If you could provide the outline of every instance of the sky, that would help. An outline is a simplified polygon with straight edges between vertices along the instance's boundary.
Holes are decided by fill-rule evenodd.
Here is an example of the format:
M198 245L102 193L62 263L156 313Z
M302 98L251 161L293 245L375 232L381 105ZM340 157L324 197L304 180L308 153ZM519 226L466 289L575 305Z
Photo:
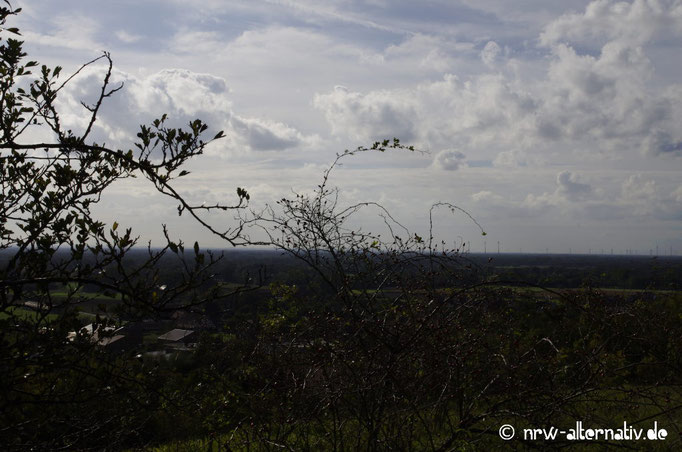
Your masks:
M30 58L70 71L108 50L115 63L114 81L125 85L104 107L95 132L97 141L125 149L131 148L139 125L167 113L175 125L200 117L215 132L222 129L227 137L211 144L203 155L189 165L191 172L178 187L191 202L234 202L237 186L248 190L255 208L296 193L310 193L337 153L393 136L423 152L392 152L355 155L334 171L330 183L339 187L342 203L379 202L413 232L427 231L430 205L447 201L469 212L488 233L485 237L466 215L440 208L433 213L437 238L474 251L514 252L639 253L682 254L682 0L587 1L509 0L202 0L101 1L97 0L13 1L24 10L11 24L21 29ZM96 210L105 221L132 227L142 240L160 244L162 222L168 224L172 235L214 247L227 246L177 213L175 205L138 179L111 187ZM104 68L96 65L79 74L60 95L62 122L74 130L85 127L81 102L95 97ZM368 209L354 219L358 227L380 232L383 223L376 210ZM229 225L232 218L213 215L208 218L215 225ZM45 138L36 130L26 140Z

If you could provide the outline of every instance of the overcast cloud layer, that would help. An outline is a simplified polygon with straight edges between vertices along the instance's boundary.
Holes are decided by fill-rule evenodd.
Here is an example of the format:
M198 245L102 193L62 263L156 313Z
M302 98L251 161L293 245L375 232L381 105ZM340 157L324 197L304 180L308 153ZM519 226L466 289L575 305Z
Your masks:
M338 151L394 136L429 153L364 155L352 159L333 176L348 201L380 201L412 229L424 228L430 204L447 200L469 211L490 234L484 239L466 217L437 216L437 232L448 242L468 241L473 252L500 241L503 251L606 252L633 249L647 255L651 248L682 253L682 0L587 1L505 0L413 1L404 0L200 1L102 2L34 0L17 4L25 9L17 20L32 58L72 70L107 49L116 63L115 80L126 85L103 109L97 140L128 148L138 125L166 113L179 125L197 117L228 135L191 166L193 173L184 186L188 198L210 202L231 197L237 185L248 189L257 203L269 202L295 190L310 190ZM175 222L172 207L143 187L132 184L118 186L104 201L103 215L134 226L146 238L158 237L160 222ZM62 97L63 122L71 128L83 127L82 101L93 97L104 68L93 67L74 80ZM186 223L173 223L178 234L198 234L208 245L223 246ZM381 223L370 213L363 220L368 228Z

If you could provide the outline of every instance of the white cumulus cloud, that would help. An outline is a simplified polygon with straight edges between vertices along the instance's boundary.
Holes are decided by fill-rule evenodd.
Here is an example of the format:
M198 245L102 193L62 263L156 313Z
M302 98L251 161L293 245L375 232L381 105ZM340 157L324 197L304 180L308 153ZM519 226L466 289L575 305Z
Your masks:
M314 106L323 111L335 134L347 134L357 139L364 140L370 140L383 138L398 137L405 141L413 140L417 132L417 122L418 118L415 109L414 102L409 93L397 93L386 90L376 91L366 94L349 91L346 87L338 86L330 93L316 95L313 102Z
M223 130L227 136L226 142L233 148L238 146L246 150L282 150L315 143L315 137L305 136L297 130L280 122L265 118L245 117L234 113L229 95L230 90L225 79L213 75L180 69L166 69L146 77L138 77L119 71L112 73L112 87L122 83L124 88L104 101L95 130L95 139L128 147L133 140L139 124L147 124L165 112L168 116L168 125L175 127L186 127L189 122L198 118L210 126L212 131ZM104 69L100 67L88 68L68 85L60 97L63 124L78 133L87 126L87 112L79 103L92 104L102 82ZM221 153L214 148L213 152Z

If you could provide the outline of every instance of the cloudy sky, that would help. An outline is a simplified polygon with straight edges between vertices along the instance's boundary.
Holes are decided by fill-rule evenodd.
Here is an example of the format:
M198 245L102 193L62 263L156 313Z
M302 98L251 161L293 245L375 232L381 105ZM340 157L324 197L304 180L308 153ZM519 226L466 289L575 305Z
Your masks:
M472 251L493 250L532 252L622 252L626 249L682 252L682 0L515 0L249 0L157 1L15 0L24 10L13 24L21 28L31 59L72 70L106 50L113 54L116 80L125 82L125 88L105 106L97 132L99 140L128 149L139 125L165 113L180 124L196 116L227 135L191 166L192 173L181 186L191 201L230 201L238 185L249 190L256 205L271 202L293 192L312 189L337 152L394 136L426 153L361 154L347 161L332 177L346 202L378 201L415 232L425 230L430 204L444 200L467 210L489 233L484 238L466 216L436 211L436 233L449 243L467 241ZM176 216L173 203L153 194L151 189L137 182L115 186L102 203L100 211L105 220L133 226L144 239L159 237L161 222L168 222L174 234L216 247L222 244ZM93 68L74 80L61 99L63 121L71 128L82 127L83 110L78 103L95 95L102 68ZM368 211L358 221L370 229L381 226L376 212ZM218 225L228 218L211 217Z

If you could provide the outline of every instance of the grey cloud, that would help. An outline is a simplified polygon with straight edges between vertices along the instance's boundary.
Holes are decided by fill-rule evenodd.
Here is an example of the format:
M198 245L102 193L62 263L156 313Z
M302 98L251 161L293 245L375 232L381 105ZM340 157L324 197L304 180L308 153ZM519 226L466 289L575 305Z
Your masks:
M682 205L682 185L681 185L677 187L678 188L671 193L670 194L670 198L681 205Z
M126 142L127 146L135 135L139 124L148 122L164 113L168 114L170 126L186 126L189 121L199 117L215 130L221 128L230 114L231 103L227 97L228 88L224 79L207 74L200 74L185 70L167 69L146 77L136 77L128 73L116 70L112 75L112 87L122 83L124 88L105 100L98 116L96 140L119 144ZM59 98L64 124L76 128L82 127L88 113L80 104L81 100L87 103L93 102L104 77L104 67L88 67L83 73L69 83Z
M674 120L680 113L678 105L682 99L682 92L678 85L655 86L653 76L657 64L650 56L654 39L677 39L675 28L663 24L676 23L682 28L680 1L642 2L638 0L631 4L606 1L593 1L583 14L564 15L547 26L541 41L550 46L553 57L549 69L542 106L538 113L537 131L540 137L555 139L561 137L576 142L592 143L604 150L626 150L641 148L648 154L677 153L676 144L682 140ZM596 55L581 54L571 45L580 44L579 36L601 36L602 48ZM669 52L663 46L655 56L659 58ZM651 32L646 31L656 23L662 28Z
M68 48L74 50L82 50L91 51L103 47L97 36L101 30L101 25L99 21L87 16L81 12L70 14L56 13L51 20L49 32L37 32L30 29L22 30L22 34L28 43L32 45L38 44L53 47L57 47ZM45 13L36 11L36 16Z
M648 153L654 155L666 154L671 155L682 156L682 140L673 137L672 134L664 130L654 129L643 142L642 145L643 150Z
M234 114L229 96L230 90L224 78L180 69L165 69L142 79L120 71L113 73L113 84L124 83L124 88L105 101L97 123L94 139L122 146L130 146L140 123L147 123L164 113L169 115L168 126L185 127L189 121L200 118L214 130L224 130L232 149L236 147L255 150L282 150L313 143L315 137L306 137L295 129L279 122L258 118L245 118ZM80 128L86 127L86 116L79 100L91 103L104 75L102 68L88 68L83 74L72 81L64 92L60 101L63 122L67 127Z
M605 202L600 202L596 203L586 204L583 208L586 217L594 220L605 221L620 219L632 216L632 210L629 206L616 204Z
M417 116L411 97L388 91L374 91L364 95L357 92L351 92L345 87L337 86L333 91L327 94L317 94L313 101L313 105L324 112L327 121L331 124L333 133L338 134L350 134L358 139L365 140L398 137L405 141L410 141L415 137Z
M453 171L458 169L465 165L466 165L466 156L461 152L453 150L445 150L438 153L434 158L434 166L440 169L449 171Z
M126 44L131 44L140 41L142 38L142 36L129 32L125 30L119 30L114 33L114 35L117 39Z
M558 211L562 213L574 211L599 200L594 200L596 190L589 184L581 181L577 175L568 171L563 171L557 174L555 182L556 188L551 192L545 192L539 195L530 193L521 201L502 196L487 190L472 195L473 200L489 208L498 210L503 208L507 215L516 216L538 216L551 211Z
M315 95L314 105L323 112L334 133L338 135L346 134L363 139L396 136L404 140L417 140L419 145L431 147L444 147L470 145L506 145L512 135L515 141L527 126L522 124L518 128L518 122L526 122L536 102L525 92L514 89L502 75L485 74L470 81L465 81L447 73L442 80L419 85L411 89L371 91L367 93L351 92L338 87L331 93Z
M482 50L480 55L482 60L487 66L492 67L496 62L501 51L500 46L494 41L489 41Z
M241 118L234 116L230 122L234 131L245 139L251 149L258 151L279 151L299 146L304 143L305 139L301 133L296 130L281 123L271 122L267 122L262 120Z
M638 0L631 4L618 5L609 1L594 1L584 13L563 16L547 26L541 42L549 46L548 65L545 79L527 79L511 69L524 63L515 60L514 65L500 66L497 74L483 73L465 78L446 73L441 80L425 82L409 89L373 90L363 93L339 89L315 97L314 105L324 113L335 134L364 138L394 134L432 148L442 148L454 145L469 153L495 149L516 148L531 153L590 149L593 154L626 153L642 149L649 154L682 155L682 133L675 119L682 115L682 86L674 84L661 87L654 77L656 69L650 48L641 44L653 39L677 39L676 23L682 28L682 2L660 1L655 8ZM567 22L602 37L602 48L595 54L581 53L578 40L566 27ZM499 46L490 40L481 54L484 61L492 66L500 52ZM645 34L638 41L630 38L640 24L648 28L661 21L667 24L663 30ZM672 58L671 48L661 47L660 51ZM610 30L599 30L602 19Z
M627 202L640 202L647 203L653 200L657 197L657 192L655 180L645 180L641 174L631 175L627 180L625 180L621 187L621 198Z
M524 200L520 201L509 196L503 196L488 189L472 194L471 199L481 208L493 213L497 216L502 216L508 218L520 218L539 217L549 210L553 205L546 198L546 196L537 197L533 195L528 195Z
M542 117L538 117L536 124L537 132L540 138L552 140L558 140L562 135L562 130L560 127L558 122L554 122L550 119L543 115Z
M537 196L529 194L524 202L525 206L533 208L566 205L572 203L582 202L591 200L596 192L591 185L581 181L578 175L569 171L560 171L556 177L556 189L552 192L547 192Z
M649 45L654 40L677 40L676 29L680 2L660 1L655 8L643 4L596 1L583 12L562 16L547 25L542 36L544 62L502 57L502 39L487 37L469 49L450 35L434 33L414 33L394 44L395 36L383 50L370 46L340 45L333 34L314 33L293 27L273 27L248 31L228 46L232 55L236 51L258 69L269 68L284 78L293 78L291 47L306 54L316 63L313 74L331 65L330 55L344 55L338 67L347 65L347 58L363 61L364 70L382 80L388 77L388 85L402 88L379 89L358 82L342 67L327 86L343 81L353 88L324 91L318 88L312 104L325 118L335 136L364 141L395 136L425 148L438 149L456 147L471 156L493 159L493 153L512 148L525 151L532 160L534 154L588 152L595 154L626 154L640 149L651 155L681 155L682 133L674 122L682 113L682 89L659 85L655 55L674 57L670 47L660 47L655 54ZM584 30L587 35L599 37L597 50L586 52L582 40L568 25ZM272 135L259 133L254 125L252 145L259 149L274 144ZM650 27L660 22L668 24L654 33L646 32L637 42L629 38L640 27ZM497 1L484 1L480 8L508 13L510 8ZM523 3L532 8L555 12L562 9L555 5L542 8L536 0ZM391 75L406 67L411 86L400 81L404 75ZM280 148L292 145L296 139L291 136L283 142L275 140ZM462 69L463 54L474 70ZM654 136L660 128L669 138ZM481 71L485 63L491 66L489 72ZM309 70L303 77L308 82L312 77ZM333 10L342 10L349 5L337 5ZM480 55L473 51L485 43Z
M578 201L587 199L593 192L591 185L585 183L579 182L578 177L574 174L568 171L562 171L557 176L556 182L558 186L557 193L562 196L571 201Z
M492 162L493 166L498 167L516 168L517 167L526 166L528 162L527 162L525 153L515 149L504 151L499 153Z
M565 40L584 43L602 42L615 39L627 40L633 43L643 43L657 36L672 32L681 33L682 5L678 0L636 0L629 2L610 0L598 0L590 2L583 13L565 14L548 25L540 36L541 44L548 45Z

